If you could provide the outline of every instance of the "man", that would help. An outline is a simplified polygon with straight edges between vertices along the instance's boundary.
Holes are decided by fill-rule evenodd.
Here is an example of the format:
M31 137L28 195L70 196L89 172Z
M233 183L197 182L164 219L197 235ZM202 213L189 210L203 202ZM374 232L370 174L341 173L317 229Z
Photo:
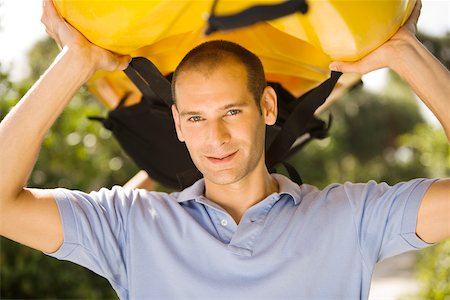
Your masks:
M122 299L344 299L367 298L372 272L376 261L402 252L423 247L450 237L449 206L450 179L417 179L390 187L384 184L333 184L321 191L309 185L298 186L281 175L270 175L264 164L264 127L276 121L276 93L249 74L261 72L257 59L239 46L223 42L205 44L194 50L182 62L174 75L173 90L176 103L172 109L179 139L185 142L192 158L204 178L180 193L166 194L117 187L88 194L64 189L48 190L28 189L24 187L35 161L44 135L78 89L97 69L124 70L131 58L114 54L91 44L58 15L51 1L44 1L43 21L49 33L62 48L61 54L0 125L0 235L60 258L71 260L86 267L107 278ZM406 81L435 114L450 138L450 122L448 115L450 88L450 73L413 37L420 8L418 5L408 23L390 40L357 63L332 63L331 68L347 72L366 72L383 67L390 67ZM253 70L233 52L241 53L255 62Z

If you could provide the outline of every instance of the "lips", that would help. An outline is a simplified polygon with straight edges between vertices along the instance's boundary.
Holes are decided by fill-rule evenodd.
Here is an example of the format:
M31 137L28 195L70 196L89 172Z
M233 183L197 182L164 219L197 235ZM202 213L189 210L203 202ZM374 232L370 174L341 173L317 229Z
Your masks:
M236 155L236 153L239 151L235 151L235 152L228 154L217 156L206 156L207 159L211 162L215 164L222 164L230 162Z

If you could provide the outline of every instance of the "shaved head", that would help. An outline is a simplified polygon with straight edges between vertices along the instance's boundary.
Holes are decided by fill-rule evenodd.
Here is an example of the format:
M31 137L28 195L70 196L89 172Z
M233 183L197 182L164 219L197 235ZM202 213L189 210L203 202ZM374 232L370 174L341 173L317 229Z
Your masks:
M175 87L177 80L180 74L190 71L198 72L207 77L221 66L227 66L230 62L240 64L245 68L247 75L247 87L260 109L260 99L264 89L267 84L265 78L264 70L261 62L257 56L243 47L235 43L223 40L213 40L201 44L191 50L183 59L175 70L172 80L172 93L175 103L176 99Z

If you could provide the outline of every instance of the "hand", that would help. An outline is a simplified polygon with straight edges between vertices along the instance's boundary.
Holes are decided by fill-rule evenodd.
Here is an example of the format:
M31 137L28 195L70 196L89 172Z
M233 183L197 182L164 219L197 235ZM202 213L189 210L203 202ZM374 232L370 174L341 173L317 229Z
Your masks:
M66 47L80 53L83 58L89 60L93 67L94 71L100 69L110 71L126 69L131 59L131 57L127 55L119 55L97 46L88 41L81 33L69 24L60 16L56 9L52 0L43 0L43 13L40 21L45 25L46 31L55 41L59 46L62 49Z
M413 10L410 16L403 26L387 41L379 47L358 61L352 62L332 62L330 65L330 69L335 71L365 74L375 70L387 67L393 67L390 65L396 61L392 58L394 53L398 53L399 49L403 49L403 45L407 44L415 37L417 30L417 23L422 5L421 0L417 0Z

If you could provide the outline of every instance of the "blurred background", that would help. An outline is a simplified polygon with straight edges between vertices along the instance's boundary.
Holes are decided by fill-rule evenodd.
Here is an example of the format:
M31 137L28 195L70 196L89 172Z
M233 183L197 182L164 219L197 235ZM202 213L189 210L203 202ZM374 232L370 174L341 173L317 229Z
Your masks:
M393 73L387 70L379 70L363 77L363 84L354 88L333 104L323 117L333 114L333 124L329 138L308 144L292 161L306 183L323 187L332 182L365 182L371 179L391 184L419 177L450 177L449 162L449 145L444 133L430 113L404 83ZM38 160L29 182L29 186L45 188L63 187L88 191L124 183L139 170L122 150L111 134L98 123L87 120L88 116L105 116L108 112L86 89L82 88L52 128L46 137ZM1 237L0 242L0 299L118 299L108 282L85 269L68 262L61 262ZM40 22L41 0L0 0L0 120L4 117L50 64L59 51L54 42L47 37ZM412 252L383 261L376 269L370 299L450 299L450 240L419 252ZM450 69L450 1L423 1L422 15L419 21L419 38L426 46L446 67Z

